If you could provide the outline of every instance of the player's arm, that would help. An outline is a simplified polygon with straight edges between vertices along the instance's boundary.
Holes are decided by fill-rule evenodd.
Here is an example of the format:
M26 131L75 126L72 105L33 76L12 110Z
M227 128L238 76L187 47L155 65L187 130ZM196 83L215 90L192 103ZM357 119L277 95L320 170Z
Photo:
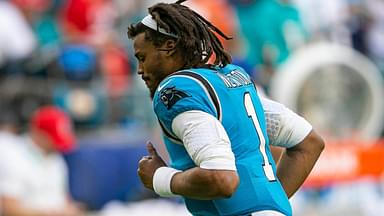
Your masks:
M273 159L277 165L279 162L279 161L284 149L280 147L270 145L270 148Z
M205 200L230 197L235 191L239 183L239 180L236 169L234 156L231 149L229 139L222 125L216 118L211 115L201 111L188 111L178 115L173 121L172 126L174 133L183 140L183 144L197 167L183 171L179 171L168 167L161 167L156 170L153 176L153 186L149 181L146 187L149 188L153 187L158 194L164 196L175 194L190 198ZM157 154L150 144L149 148L151 160ZM144 170L140 170L144 174ZM143 159L147 162L148 159Z
M290 197L298 190L310 173L321 153L324 148L324 142L320 136L313 130L305 137L305 139L298 144L290 148L285 149L283 152L277 167L277 176L281 183L288 197Z
M172 180L172 188L176 194L180 194L184 196L202 199L208 199L230 197L237 187L239 182L235 164L235 158L231 149L230 142L227 134L221 123L217 119L211 115L201 111L188 111L177 116L174 121L172 126L174 131L183 141L185 147L192 159L198 167L176 174Z
M270 143L273 147L271 148L275 161L277 161L277 175L282 184L287 195L290 197L296 192L308 176L313 167L320 155L324 147L324 143L322 139L312 128L309 122L283 105L265 98L261 98L266 117L267 131Z
M14 198L5 196L1 196L0 199L0 203L2 208L1 211L2 214L0 215L9 216L13 215L28 216L43 216L44 214L45 213L37 211L30 209L28 209L24 208L18 200ZM48 214L46 214L44 215L48 216Z
M212 170L204 169L196 167L177 174L173 177L171 185L172 191L174 193L186 197L203 200L208 200L222 198L229 198L235 191L238 185L239 179L235 171L223 170Z

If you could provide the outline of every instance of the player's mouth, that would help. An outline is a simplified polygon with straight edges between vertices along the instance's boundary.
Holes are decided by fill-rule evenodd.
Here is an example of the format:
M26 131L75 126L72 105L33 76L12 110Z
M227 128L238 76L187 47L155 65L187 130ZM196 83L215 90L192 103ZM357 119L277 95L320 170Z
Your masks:
M150 81L151 80L147 77L142 77L142 79L145 83L147 87L149 87Z

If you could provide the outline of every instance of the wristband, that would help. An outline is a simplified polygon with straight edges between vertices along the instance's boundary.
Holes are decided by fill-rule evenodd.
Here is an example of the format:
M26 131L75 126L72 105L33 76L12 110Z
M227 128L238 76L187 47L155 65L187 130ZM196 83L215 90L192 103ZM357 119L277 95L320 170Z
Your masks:
M173 176L177 173L181 172L182 171L169 167L164 167L161 167L156 170L153 179L153 187L155 192L159 195L163 197L168 197L177 196L171 192L171 181Z

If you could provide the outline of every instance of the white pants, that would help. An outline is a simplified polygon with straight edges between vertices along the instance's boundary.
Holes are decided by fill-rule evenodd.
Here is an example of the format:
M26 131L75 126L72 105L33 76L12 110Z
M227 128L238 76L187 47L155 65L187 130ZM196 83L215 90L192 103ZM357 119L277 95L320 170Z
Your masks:
M258 211L251 214L251 216L285 216L285 215L279 212L271 210L266 210L262 211Z

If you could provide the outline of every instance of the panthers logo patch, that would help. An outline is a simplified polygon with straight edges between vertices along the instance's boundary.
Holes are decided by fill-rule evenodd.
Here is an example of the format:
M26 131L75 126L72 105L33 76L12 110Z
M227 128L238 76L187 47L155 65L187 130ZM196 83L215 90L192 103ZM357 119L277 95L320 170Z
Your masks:
M173 86L174 87L170 87L163 89L160 93L160 98L169 111L169 109L171 109L174 104L181 99L186 97L190 97L191 96L182 91L178 90Z

